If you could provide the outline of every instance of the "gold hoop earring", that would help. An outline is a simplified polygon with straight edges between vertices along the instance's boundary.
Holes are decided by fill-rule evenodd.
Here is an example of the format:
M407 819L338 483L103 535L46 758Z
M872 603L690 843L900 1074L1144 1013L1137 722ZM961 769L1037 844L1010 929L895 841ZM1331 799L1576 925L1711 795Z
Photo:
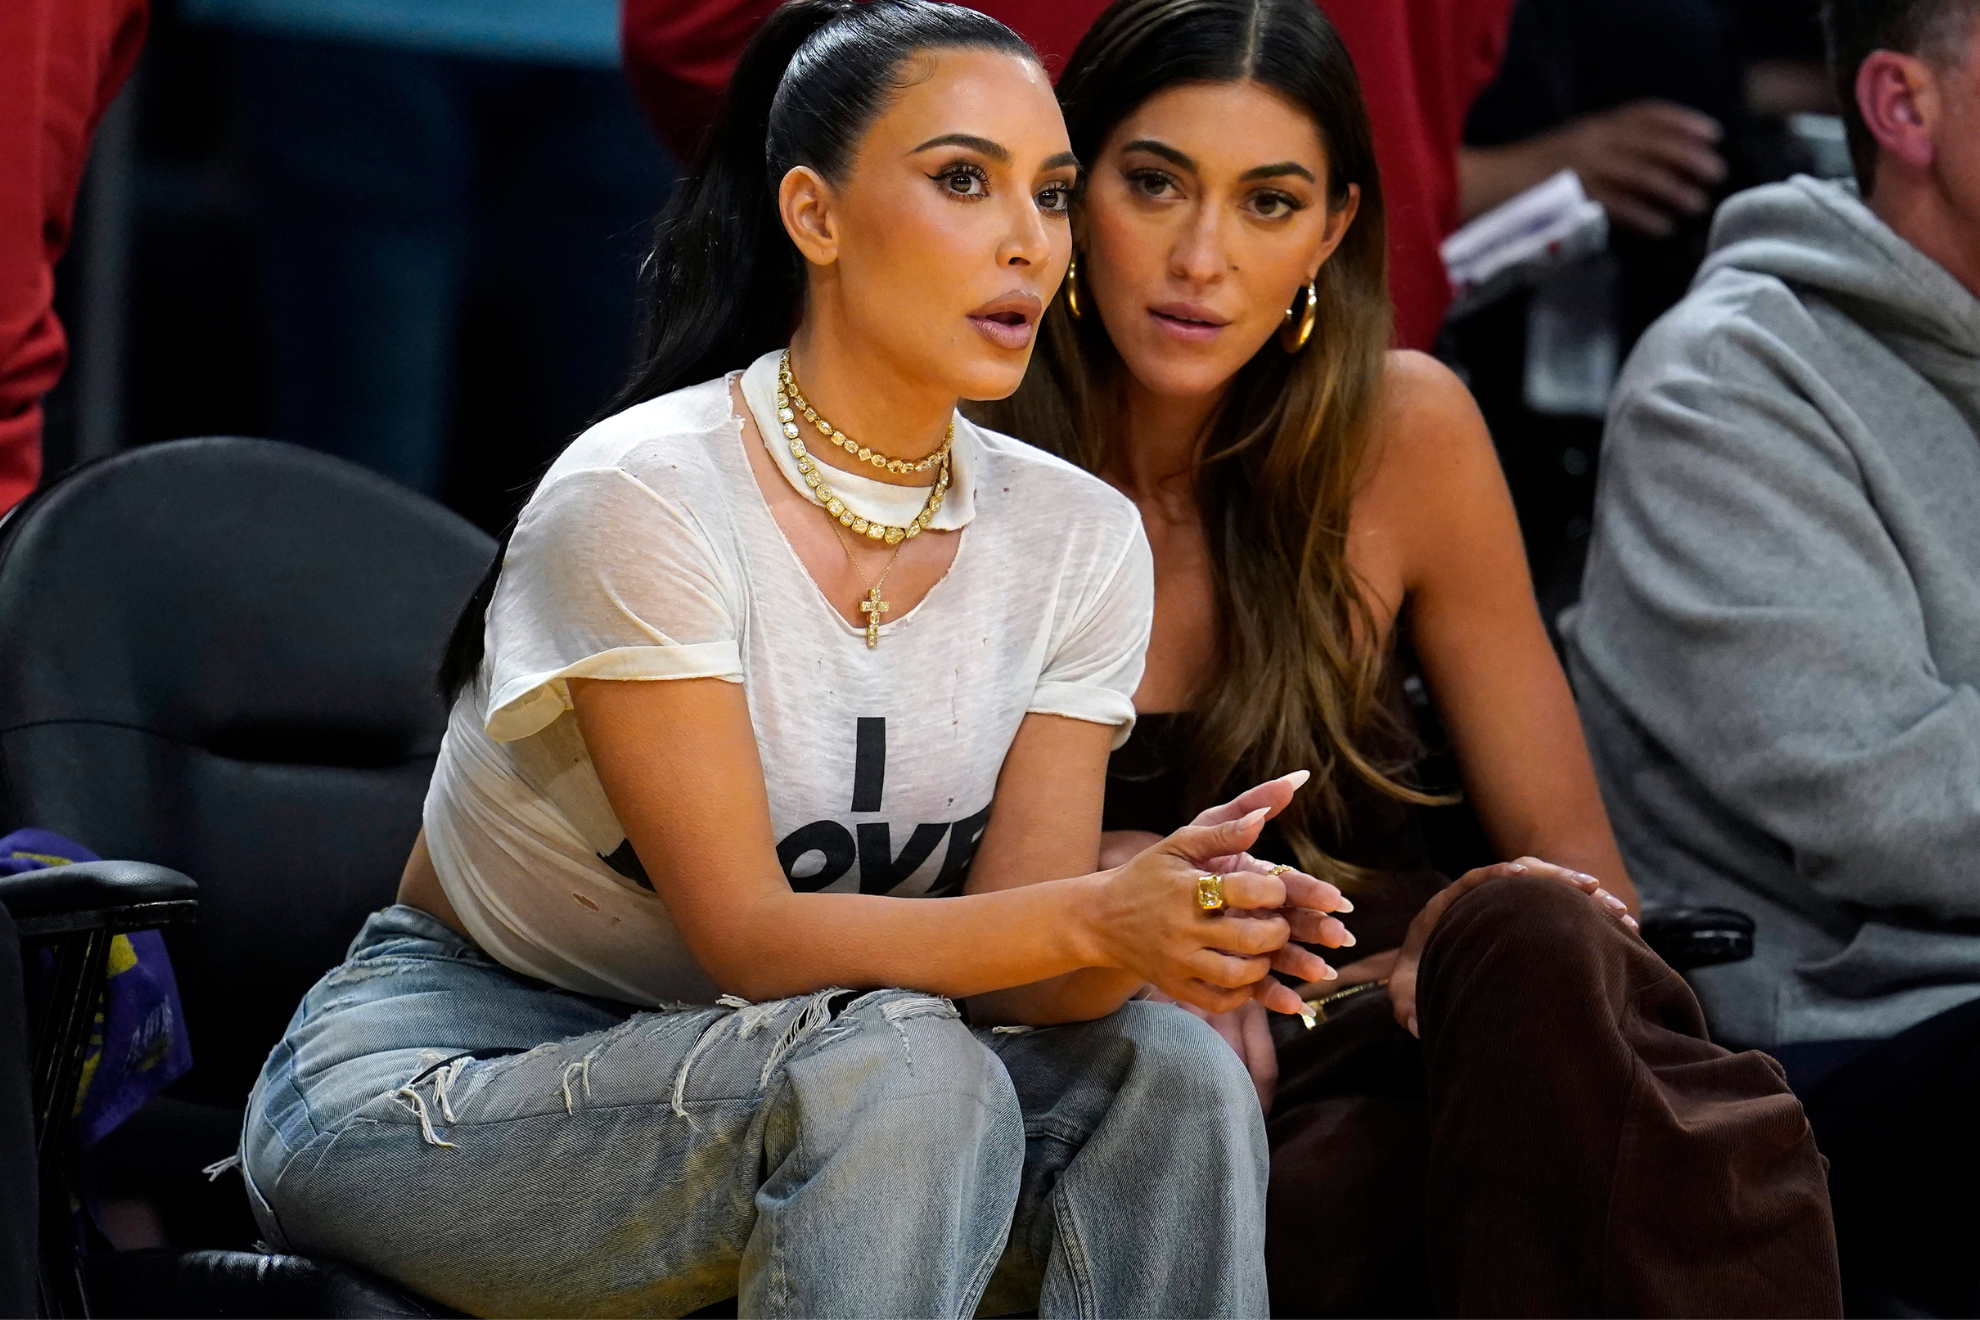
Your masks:
M1295 329L1293 308L1288 308L1278 333L1282 347L1287 354L1295 354L1301 351L1309 341L1317 321L1318 302L1316 278L1304 286L1304 302Z
M1083 314L1078 297L1077 274L1077 258L1076 253L1069 260L1068 270L1064 280L1067 309L1074 320L1082 320Z

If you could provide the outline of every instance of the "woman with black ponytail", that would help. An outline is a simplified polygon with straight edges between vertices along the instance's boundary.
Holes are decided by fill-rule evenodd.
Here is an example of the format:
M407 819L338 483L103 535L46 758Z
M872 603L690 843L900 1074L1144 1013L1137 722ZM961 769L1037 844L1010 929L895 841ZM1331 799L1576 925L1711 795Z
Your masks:
M927 0L797 0L773 14L745 54L703 158L662 217L649 267L649 328L641 362L610 415L571 445L542 480L458 630L446 673L455 704L398 904L370 918L349 956L306 997L253 1094L242 1150L259 1223L273 1244L366 1267L473 1314L681 1314L735 1295L743 1315L1263 1314L1265 1135L1243 1068L1207 1025L1172 1005L1129 1000L1148 984L1205 1009L1301 1007L1271 972L1330 975L1308 944L1344 941L1334 887L1244 853L1303 777L1270 781L1115 869L1097 867L1107 754L1128 734L1152 608L1149 551L1133 506L1090 475L958 417L956 402L1010 394L1070 255L1066 207L1078 170L1047 78L1018 37L980 13Z

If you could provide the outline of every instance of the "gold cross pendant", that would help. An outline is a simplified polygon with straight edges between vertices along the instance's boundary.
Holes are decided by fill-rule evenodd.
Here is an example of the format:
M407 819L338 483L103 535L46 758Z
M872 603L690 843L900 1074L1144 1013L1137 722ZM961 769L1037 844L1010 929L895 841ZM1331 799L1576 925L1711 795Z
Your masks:
M880 587L877 585L869 590L868 599L861 602L859 608L867 616L866 631L866 644L869 649L877 649L882 614L890 610L890 603L881 599Z

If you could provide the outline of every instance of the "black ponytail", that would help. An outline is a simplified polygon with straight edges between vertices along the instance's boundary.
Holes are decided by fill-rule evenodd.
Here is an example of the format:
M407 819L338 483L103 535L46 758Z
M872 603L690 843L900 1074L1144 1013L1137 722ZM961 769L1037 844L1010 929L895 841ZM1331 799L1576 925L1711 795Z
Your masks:
M1030 48L1013 31L978 11L933 0L791 0L772 13L746 46L726 92L723 105L691 174L676 186L656 225L653 247L641 270L644 316L637 359L625 383L601 411L601 417L740 368L789 341L802 312L805 278L801 257L783 229L776 192L789 169L806 165L834 184L847 178L860 140L897 89L903 65L919 51L979 47L1037 60ZM471 681L483 658L486 615L510 540L505 531L492 564L456 622L439 672L442 691L451 698Z

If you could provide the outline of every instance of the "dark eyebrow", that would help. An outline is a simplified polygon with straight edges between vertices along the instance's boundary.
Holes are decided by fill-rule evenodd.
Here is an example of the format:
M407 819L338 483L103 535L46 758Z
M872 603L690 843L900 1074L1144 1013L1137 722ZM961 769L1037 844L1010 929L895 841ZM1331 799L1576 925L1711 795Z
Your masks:
M1196 162L1186 154L1160 141L1149 139L1137 139L1124 145L1123 151L1144 151L1162 158L1179 167L1193 171L1197 170ZM1316 181L1313 173L1303 166L1290 160L1277 163L1259 166L1245 172L1240 179L1245 181L1290 176L1298 176L1310 182Z
M1179 167L1193 171L1197 169L1196 163L1189 156L1166 144L1153 139L1138 139L1125 144L1122 149L1123 152L1144 151L1162 158Z
M932 138L910 150L909 155L915 154L940 146L959 146L976 151L1001 164L1008 165L1012 159L1010 151L1002 145L984 137L963 133L951 133Z
M1079 164L1076 155L1069 150L1058 154L1044 161L1040 167L1041 172L1067 167L1078 168Z
M1293 161L1283 161L1275 164L1260 166L1247 171L1241 176L1241 180L1263 179L1296 175L1310 183L1315 182L1315 176L1307 168Z

